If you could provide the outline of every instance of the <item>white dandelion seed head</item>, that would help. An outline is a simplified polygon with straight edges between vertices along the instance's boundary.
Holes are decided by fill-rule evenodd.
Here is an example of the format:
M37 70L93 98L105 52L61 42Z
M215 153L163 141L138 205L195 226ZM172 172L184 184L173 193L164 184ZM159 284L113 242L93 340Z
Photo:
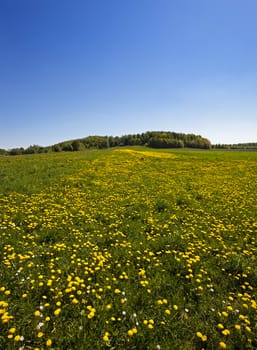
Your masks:
M37 331L38 330L45 325L44 324L43 322L39 322L37 326L36 327Z

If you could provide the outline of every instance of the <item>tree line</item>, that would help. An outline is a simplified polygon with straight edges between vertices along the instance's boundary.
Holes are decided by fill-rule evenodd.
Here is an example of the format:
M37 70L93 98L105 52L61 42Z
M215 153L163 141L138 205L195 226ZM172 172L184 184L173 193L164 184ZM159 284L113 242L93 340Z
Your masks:
M249 142L251 143L247 143L229 144L218 144L212 145L212 148L217 149L221 149L242 150L257 150L257 142Z
M134 146L145 146L153 148L190 148L209 149L211 148L211 144L209 140L199 135L162 131L147 131L149 132L135 134L131 134L120 136L89 136L82 138L58 143L51 146L44 147L37 145L32 145L25 149L23 148L14 148L10 150L6 150L0 149L0 154L18 155L23 154L45 153L54 152L80 151L90 149L105 149L113 147Z

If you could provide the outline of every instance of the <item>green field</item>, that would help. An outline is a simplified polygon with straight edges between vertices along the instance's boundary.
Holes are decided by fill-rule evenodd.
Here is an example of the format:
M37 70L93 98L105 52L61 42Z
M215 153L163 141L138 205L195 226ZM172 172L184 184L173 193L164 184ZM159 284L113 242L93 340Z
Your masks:
M174 350L229 349L234 350L257 349L257 152L190 151L184 150L154 150L136 147L110 150L0 157L0 349L61 349L116 349L157 349Z

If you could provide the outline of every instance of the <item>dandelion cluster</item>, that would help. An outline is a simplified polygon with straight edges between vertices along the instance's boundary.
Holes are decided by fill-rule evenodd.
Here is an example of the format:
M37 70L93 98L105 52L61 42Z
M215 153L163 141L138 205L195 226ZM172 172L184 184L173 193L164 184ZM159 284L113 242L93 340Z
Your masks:
M90 349L94 348L139 349L183 349L185 345L193 349L257 349L257 271L257 223L256 200L257 157L256 153L218 152L153 151L137 148L111 151L93 151L73 153L0 158L0 238L1 249L0 296L0 347L6 349Z

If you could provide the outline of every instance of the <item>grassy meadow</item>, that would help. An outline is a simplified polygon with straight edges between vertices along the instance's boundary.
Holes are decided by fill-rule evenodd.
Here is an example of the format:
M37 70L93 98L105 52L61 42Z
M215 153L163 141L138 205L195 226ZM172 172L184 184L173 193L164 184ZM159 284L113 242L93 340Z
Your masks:
M257 348L257 152L173 150L155 150L137 147L110 150L0 157L0 350L58 349L62 350L109 349L115 350L136 349L179 349L183 350L220 349L241 350Z

